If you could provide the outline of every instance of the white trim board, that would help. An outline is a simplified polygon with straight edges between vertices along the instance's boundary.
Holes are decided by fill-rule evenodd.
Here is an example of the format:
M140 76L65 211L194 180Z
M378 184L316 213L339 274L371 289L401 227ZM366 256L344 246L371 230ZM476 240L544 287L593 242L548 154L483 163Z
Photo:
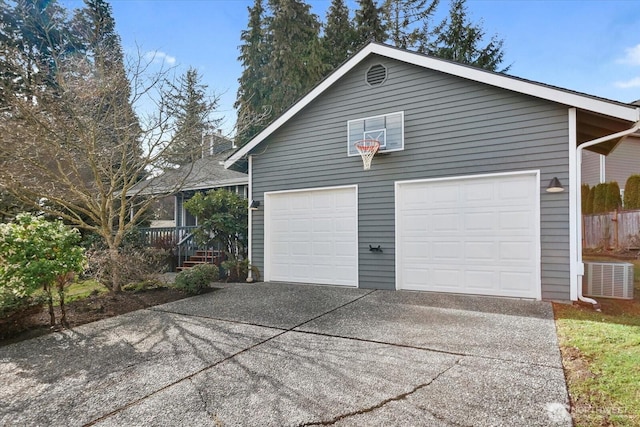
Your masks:
M569 243L570 263L569 267L570 273L570 300L575 301L578 299L578 286L582 286L580 278L583 273L583 266L581 256L582 247L581 240L581 235L578 223L578 215L581 215L581 209L578 203L578 195L581 190L580 175L580 170L581 166L578 162L577 155L577 110L574 108L568 108L568 115L569 135L568 142L569 164Z
M229 168L288 121L367 57L373 54L470 80L528 95L576 108L632 122L640 121L640 111L637 107L594 97L515 78L504 74L492 72L473 67L439 59L373 42L367 45L321 82L299 101L281 115L265 129L245 145L230 156L224 163L225 168Z

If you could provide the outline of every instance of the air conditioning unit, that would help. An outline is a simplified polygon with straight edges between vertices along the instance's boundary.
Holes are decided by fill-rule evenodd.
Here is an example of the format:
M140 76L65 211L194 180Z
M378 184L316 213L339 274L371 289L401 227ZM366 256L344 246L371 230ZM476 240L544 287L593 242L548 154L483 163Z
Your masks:
M585 273L583 277L583 294L587 296L623 299L633 299L634 279L633 264L621 262L594 262L590 261L585 263Z

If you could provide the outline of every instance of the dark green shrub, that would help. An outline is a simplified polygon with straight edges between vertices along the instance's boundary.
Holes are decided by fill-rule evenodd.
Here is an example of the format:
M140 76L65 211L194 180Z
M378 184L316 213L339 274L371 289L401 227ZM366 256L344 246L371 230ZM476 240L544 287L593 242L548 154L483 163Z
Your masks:
M606 211L607 184L601 183L595 186L594 198L593 207L593 213L602 213Z
M587 199L586 209L585 213L589 214L593 214L594 212L594 206L595 190L595 186L590 188L589 193Z
M624 199L624 208L630 210L636 209L640 209L640 175L631 175L627 180L625 184Z
M605 212L610 212L618 209L622 204L620 193L620 189L618 183L615 181L611 181L613 182L607 183L607 190L605 206Z
M590 191L590 186L587 184L582 184L581 189L581 199L582 213L584 214L588 214L590 213L588 209L588 199Z
M175 283L176 288L192 295L196 295L202 293L207 289L208 289L211 282L218 280L219 276L219 272L218 267L212 264L202 264L182 271L176 276Z

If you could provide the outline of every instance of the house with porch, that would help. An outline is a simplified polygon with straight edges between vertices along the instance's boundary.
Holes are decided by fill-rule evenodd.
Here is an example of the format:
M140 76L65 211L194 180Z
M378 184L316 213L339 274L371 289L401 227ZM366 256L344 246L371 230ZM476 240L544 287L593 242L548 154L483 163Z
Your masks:
M205 193L211 190L222 190L234 192L244 198L248 198L248 175L242 171L228 169L224 168L224 160L236 149L232 140L218 133L203 137L203 156L192 163L181 166L175 169L170 169L157 176L141 182L129 192L141 195L149 194L160 195L165 194L174 200L174 223L170 226L140 228L146 243L150 246L176 246L179 267L198 251L211 250L216 248L199 248L192 237L192 232L198 225L198 218L190 214L184 207L184 203L197 193Z

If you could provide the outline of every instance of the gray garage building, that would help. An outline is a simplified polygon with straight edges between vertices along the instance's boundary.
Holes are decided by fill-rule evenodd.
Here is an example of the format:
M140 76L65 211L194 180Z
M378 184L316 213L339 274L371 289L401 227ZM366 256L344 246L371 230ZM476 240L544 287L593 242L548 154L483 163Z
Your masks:
M555 300L577 300L579 293L578 284L583 273L579 211L580 156L584 148L606 154L634 130L640 116L637 107L446 61L372 42L361 50L227 160L226 168L249 164L249 198L261 204L250 216L250 260L262 271L264 280L339 285L367 288L417 290ZM381 146L367 171L354 144L363 139L376 139ZM548 184L556 177L564 191L548 191Z

